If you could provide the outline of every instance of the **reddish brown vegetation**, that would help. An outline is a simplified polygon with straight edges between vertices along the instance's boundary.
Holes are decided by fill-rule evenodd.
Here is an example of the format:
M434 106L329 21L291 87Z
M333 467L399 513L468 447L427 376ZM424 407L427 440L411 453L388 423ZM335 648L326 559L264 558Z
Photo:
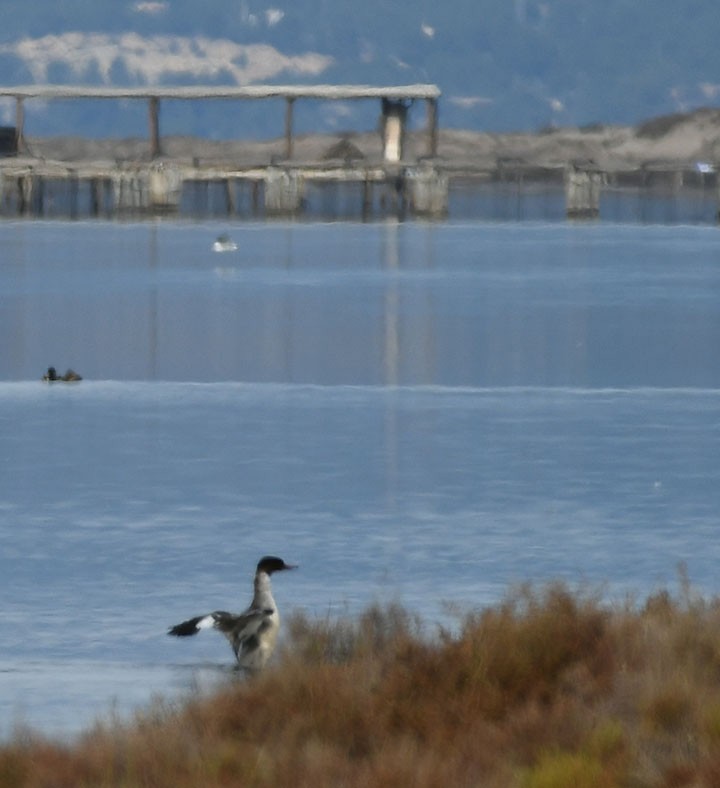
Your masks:
M663 591L642 604L610 607L592 597L555 585L539 591L521 589L504 603L464 619L457 634L424 632L421 623L399 607L371 608L356 622L319 623L297 616L288 622L289 641L273 668L254 681L237 681L213 698L192 698L177 706L158 704L131 723L99 726L69 746L20 735L0 748L0 786L64 787L69 786L471 786L537 788L634 786L715 786L720 784L720 601L695 598L686 588L677 600Z

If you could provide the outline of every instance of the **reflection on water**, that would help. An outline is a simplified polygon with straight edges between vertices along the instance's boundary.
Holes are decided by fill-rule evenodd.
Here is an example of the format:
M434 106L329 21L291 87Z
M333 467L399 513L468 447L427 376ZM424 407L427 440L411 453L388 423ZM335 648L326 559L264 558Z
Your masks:
M0 329L7 340L0 351L0 379L36 379L50 366L75 368L87 379L286 382L327 384L538 385L622 386L719 385L720 375L714 349L720 345L717 303L720 288L714 228L675 228L601 225L444 225L389 223L369 225L242 224L232 231L240 249L228 255L214 255L211 246L218 227L175 224L91 224L13 223L0 226L2 307Z
M448 214L453 221L492 222L564 222L566 215L566 202L561 173L557 172L555 179L534 181L522 179L502 181L471 179L451 179L448 200ZM718 209L717 190L713 179L700 183L682 185L652 180L652 171L648 171L649 178L645 185L625 185L611 182L603 186L600 202L600 219L605 222L678 224L683 223L716 225ZM230 185L223 181L186 181L182 189L177 218L183 220L206 220L210 218L232 222L252 222L266 219L263 183L241 179ZM303 217L310 221L383 221L392 215L392 209L385 204L383 189L367 190L362 182L330 182L308 181L305 185ZM95 191L88 180L46 179L41 190L35 190L30 206L34 216L46 219L105 217L109 219L116 218L109 189ZM20 207L10 194L10 202L1 208L7 218L14 216Z

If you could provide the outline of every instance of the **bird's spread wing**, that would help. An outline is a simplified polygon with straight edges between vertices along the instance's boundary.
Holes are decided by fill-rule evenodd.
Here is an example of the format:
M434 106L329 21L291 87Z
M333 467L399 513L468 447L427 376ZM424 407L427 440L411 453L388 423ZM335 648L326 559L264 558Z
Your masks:
M195 617L169 628L168 634L180 637L191 636L196 634L203 629L214 628L224 631L218 622L226 621L229 618L236 618L238 617L224 611L216 611L212 613Z
M192 636L204 629L213 628L223 633L233 643L236 653L243 648L245 643L258 635L267 624L269 618L275 611L271 608L250 608L242 614L234 614L224 611L217 611L204 615L192 618L170 628L168 634L180 637Z

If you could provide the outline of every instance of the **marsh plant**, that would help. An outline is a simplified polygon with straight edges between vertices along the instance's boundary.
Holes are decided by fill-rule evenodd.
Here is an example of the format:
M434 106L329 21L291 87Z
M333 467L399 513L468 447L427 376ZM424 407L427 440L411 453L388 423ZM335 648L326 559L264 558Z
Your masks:
M129 721L102 722L69 744L59 744L24 730L0 747L0 786L74 786L473 786L533 788L601 788L605 786L720 786L720 600L696 596L685 582L676 595L663 590L642 601L604 602L601 596L557 584L513 590L502 603L460 617L453 631L439 630L397 604L371 607L358 617L314 620L300 613L286 619L287 638L269 669L251 680L231 680L211 697L195 694L175 703L158 702Z

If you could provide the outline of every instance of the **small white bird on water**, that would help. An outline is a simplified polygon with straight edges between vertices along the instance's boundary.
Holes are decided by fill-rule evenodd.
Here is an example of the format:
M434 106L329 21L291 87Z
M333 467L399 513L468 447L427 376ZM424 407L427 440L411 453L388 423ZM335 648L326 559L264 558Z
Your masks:
M237 250L237 244L226 234L222 234L215 240L212 246L212 250L215 252L228 252Z
M276 603L272 594L270 576L275 572L293 569L297 566L287 564L280 558L273 556L262 557L257 566L254 581L254 595L250 607L241 614L234 614L223 611L217 611L190 619L170 628L167 634L180 637L196 635L200 630L213 628L225 635L233 649L240 667L249 672L253 673L262 669L272 654L276 643L280 621Z

